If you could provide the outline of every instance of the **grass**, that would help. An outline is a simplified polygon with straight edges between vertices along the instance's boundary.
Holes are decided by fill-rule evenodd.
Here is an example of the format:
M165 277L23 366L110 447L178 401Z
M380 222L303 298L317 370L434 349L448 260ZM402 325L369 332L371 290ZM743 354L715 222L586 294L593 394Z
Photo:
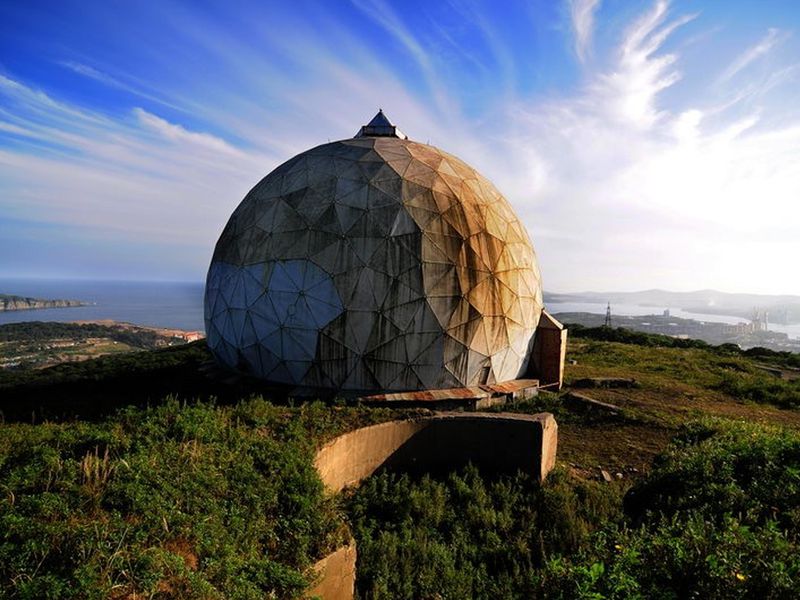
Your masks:
M637 379L637 387L582 390L587 395L619 407L619 411L577 410L552 393L501 410L555 413L559 428L558 466L542 486L523 476L494 476L469 468L438 478L387 473L371 477L358 491L336 498L326 497L311 464L314 452L324 441L348 429L410 414L337 403L293 404L277 394L269 404L257 382L243 381L230 385L202 373L209 356L203 342L160 350L112 356L45 369L0 373L0 407L7 422L0 424L0 598L287 598L301 596L311 580L310 565L345 538L347 521L359 543L358 589L361 597L736 598L800 597L800 494L800 423L796 382L764 371L763 364L791 373L794 359L781 355L620 333L578 331L570 340L566 380L613 376ZM601 481L601 468L612 475L612 483Z
M704 417L722 417L752 420L767 424L800 426L800 411L796 410L800 397L800 381L780 379L756 366L762 361L742 355L730 355L713 348L680 348L649 346L578 338L570 341L567 357L570 362L566 370L566 382L587 377L611 377L634 378L638 385L628 389L594 389L584 392L594 398L619 406L626 423L601 423L593 428L589 422L575 422L576 434L611 425L616 430L629 431L641 430L641 435L629 440L633 446L652 446L651 440L661 438L657 450L662 450L672 433L685 422ZM571 428L570 416L558 421ZM599 460L605 453L602 447L595 452Z
M540 487L524 476L489 479L470 468L438 481L426 476L419 480L390 474L375 476L349 499L349 511L359 545L358 586L361 598L647 598L788 598L800 595L800 436L796 431L726 420L704 420L684 427L647 476L632 485L622 481L606 484L574 477L561 466Z
M206 403L186 404L173 399L148 409L130 408L98 423L5 424L0 430L0 598L128 598L139 597L184 598L231 598L296 597L308 585L310 564L337 545L346 535L334 500L325 497L312 463L314 449L324 440L353 427L387 418L387 411L364 411L311 404L296 408L274 406L258 397L227 408Z
M553 473L544 487L525 475L488 479L471 466L440 481L428 476L415 480L406 475L386 473L371 478L349 499L348 510L359 547L359 596L369 598L496 598L529 597L541 590L536 576L552 555L570 554L579 550L601 523L619 521L621 513L620 486L606 486L590 481L572 481L563 469Z
M372 478L347 502L359 546L358 587L361 598L471 597L478 598L783 598L800 596L798 459L800 414L796 409L796 382L776 378L756 365L791 366L792 360L776 353L745 352L701 343L621 336L623 341L587 337L572 337L568 352L567 381L588 377L636 378L637 387L620 389L596 388L584 393L620 407L616 414L600 410L577 411L564 405L560 395L545 393L530 401L497 411L553 412L559 425L558 467L540 488L524 478L488 478L468 469L438 480L384 474ZM600 481L601 468L614 476L611 484Z
M144 406L157 403L170 394L186 398L207 400L214 397L222 401L235 401L259 390L255 387L227 386L204 375L200 368L212 358L203 341L151 351L105 356L77 363L65 363L44 369L11 371L0 369L0 411L6 420L36 422L46 420L101 419L128 405Z

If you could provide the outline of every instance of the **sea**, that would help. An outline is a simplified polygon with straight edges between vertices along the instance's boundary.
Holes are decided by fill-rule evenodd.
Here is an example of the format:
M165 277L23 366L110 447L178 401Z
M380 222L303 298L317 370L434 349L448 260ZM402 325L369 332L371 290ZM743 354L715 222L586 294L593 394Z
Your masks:
M28 321L49 321L116 320L146 326L182 329L192 331L204 331L203 302L204 282L91 281L87 280L27 279L0 279L0 293L47 299L67 299L88 302L88 306L66 308L0 312L0 324ZM674 307L641 306L633 304L616 304L612 306L612 314L628 316L660 315L669 308L671 316L709 322L738 323L742 321L741 317L690 313ZM602 303L553 302L546 305L551 314L569 312L584 312L605 314L606 305ZM771 330L787 333L790 337L800 339L800 324L784 325L770 323Z
M0 324L28 321L52 321L63 322L93 320L113 320L154 327L173 328L191 331L204 331L203 295L204 282L169 282L62 280L28 279L0 279L0 293L47 299L67 299L87 302L88 306L0 312Z

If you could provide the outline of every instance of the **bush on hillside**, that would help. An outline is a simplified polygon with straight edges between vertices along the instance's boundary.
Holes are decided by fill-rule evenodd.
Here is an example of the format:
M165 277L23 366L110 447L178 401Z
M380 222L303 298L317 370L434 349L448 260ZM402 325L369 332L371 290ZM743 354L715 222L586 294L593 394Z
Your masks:
M591 533L604 524L617 521L621 516L621 494L619 486L605 486L595 482L575 482L563 471L553 471L544 487L525 475L487 479L471 466L440 481L426 475L418 480L405 475L385 473L369 478L349 501L348 510L358 543L359 561L359 593L366 598L503 598L528 597L538 589L536 573L552 555L572 554L585 545Z
M800 408L800 378L791 380L778 379L771 376L763 376L757 377L738 374L725 374L713 388L739 399L759 403L769 403L784 408Z
M601 327L589 327L578 324L565 324L571 337L652 347L705 349L721 356L743 356L765 360L778 364L794 368L800 368L800 354L787 351L777 351L761 347L755 347L743 351L738 345L731 343L725 343L718 345L713 345L701 340L693 339L675 338L667 335L642 332L623 328Z
M306 410L321 418L318 407L291 411L255 399L228 410L207 404L183 405L171 399L155 409L127 409L105 422L31 425L3 425L0 446L0 596L15 598L121 598L125 597L232 598L296 597L307 587L306 568L339 540L340 522L334 506L325 496L312 462L315 437L306 431L301 413ZM318 419L330 429L333 421Z
M541 487L522 476L488 481L471 469L440 481L384 475L372 478L351 500L351 514L359 546L359 589L365 597L579 598L658 599L707 598L787 598L800 596L800 434L773 428L722 421L706 421L684 428L647 478L625 496L625 514L618 512L623 500L619 486L578 480L556 470Z

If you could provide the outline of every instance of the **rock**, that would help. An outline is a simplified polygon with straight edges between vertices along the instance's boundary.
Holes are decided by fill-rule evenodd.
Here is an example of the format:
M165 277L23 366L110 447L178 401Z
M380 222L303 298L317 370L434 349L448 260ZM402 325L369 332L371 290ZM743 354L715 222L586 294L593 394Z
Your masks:
M604 481L608 483L612 481L612 478L608 471L604 470L605 469L600 469L601 476L603 480Z
M756 364L755 367L756 368L772 375L780 379L783 378L783 373L781 369L777 368L767 365Z
M566 403L580 408L599 409L609 411L615 414L621 409L617 406L609 403L602 402L585 395L574 392L569 392L563 397Z
M615 476L617 480L621 480L623 477L623 473L619 472L618 471L615 475Z
M633 388L639 386L635 379L631 378L601 377L595 378L583 378L572 381L572 387L579 388Z

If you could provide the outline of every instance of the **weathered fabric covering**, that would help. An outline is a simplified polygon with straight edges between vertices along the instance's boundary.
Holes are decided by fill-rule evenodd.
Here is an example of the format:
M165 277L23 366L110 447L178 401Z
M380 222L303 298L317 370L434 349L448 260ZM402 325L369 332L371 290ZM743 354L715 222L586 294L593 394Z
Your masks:
M206 329L210 348L222 364L276 382L302 387L357 391L396 391L467 386L515 379L524 372L542 308L540 273L529 236L506 200L488 180L454 156L430 146L394 137L362 137L320 145L289 160L258 183L233 213L216 246L207 280L205 304Z

